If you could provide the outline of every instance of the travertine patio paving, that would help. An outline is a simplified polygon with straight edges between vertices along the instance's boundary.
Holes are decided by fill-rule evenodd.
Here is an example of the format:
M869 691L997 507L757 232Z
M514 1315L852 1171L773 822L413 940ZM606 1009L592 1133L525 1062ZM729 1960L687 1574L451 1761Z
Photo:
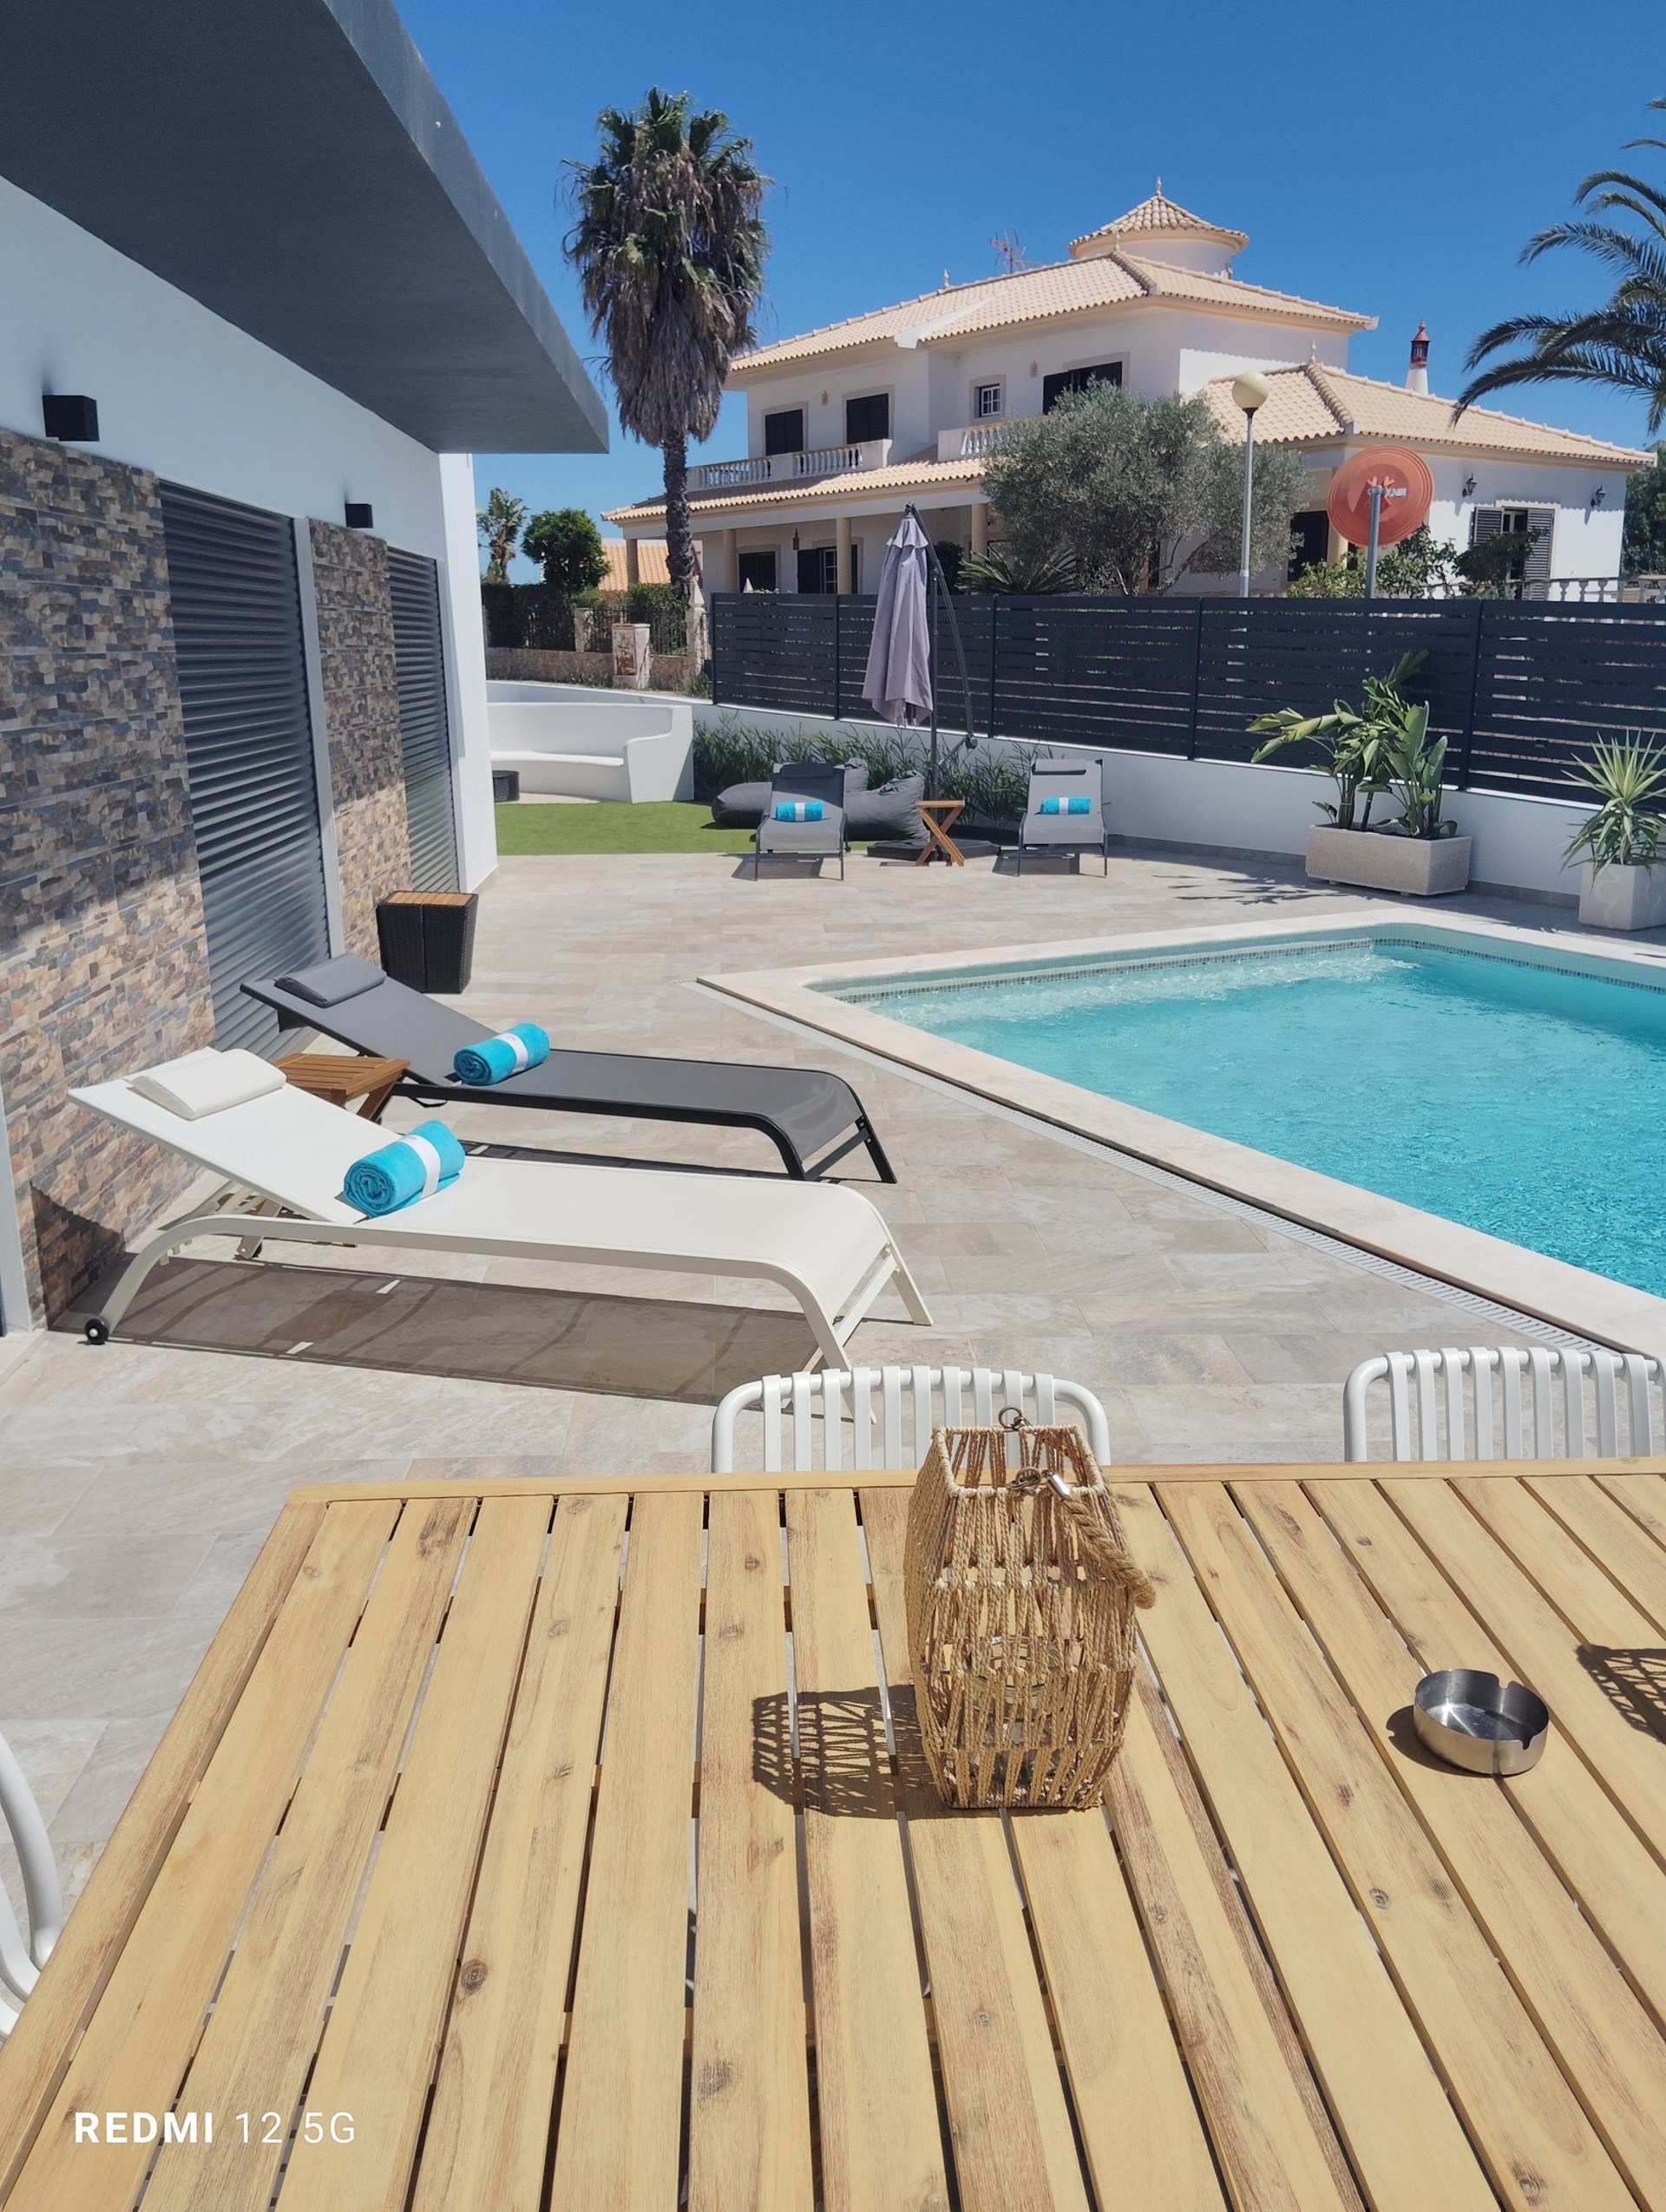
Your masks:
M159 1276L116 1343L97 1351L60 1332L0 1356L0 1723L37 1789L73 1887L79 1886L290 1487L324 1476L682 1469L705 1463L711 1404L731 1383L809 1357L800 1317L753 1286L641 1275L436 1259L419 1281L341 1253L251 1268L207 1248ZM508 860L485 893L470 1009L495 1020L535 1013L561 1038L616 1049L823 1064L848 1074L876 1116L901 1182L864 1186L896 1227L935 1315L931 1331L908 1328L892 1303L857 1334L856 1357L1045 1366L1086 1383L1106 1402L1116 1456L1127 1462L1334 1458L1340 1450L1340 1385L1354 1361L1387 1344L1471 1339L1447 1300L1193 1192L776 1025L693 985L700 972L1243 919L1259 912L1340 912L1356 903L1280 872L1154 853L1118 856L1109 878L851 864L848 879L744 879L717 856ZM727 1168L767 1169L774 1157L760 1139L647 1124L550 1122L475 1107L458 1117L466 1133ZM1528 926L1569 926L1564 909L1477 904Z

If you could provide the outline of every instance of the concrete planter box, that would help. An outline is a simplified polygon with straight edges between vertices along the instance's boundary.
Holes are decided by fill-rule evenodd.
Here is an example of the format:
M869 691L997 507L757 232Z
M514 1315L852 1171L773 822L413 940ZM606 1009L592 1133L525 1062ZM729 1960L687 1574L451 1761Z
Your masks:
M1589 861L1581 867L1578 914L1581 924L1620 932L1644 930L1666 925L1666 867L1612 865L1597 871Z
M1472 840L1462 835L1428 841L1374 832L1316 828L1309 832L1305 865L1309 878L1420 897L1440 896L1464 891L1469 880Z

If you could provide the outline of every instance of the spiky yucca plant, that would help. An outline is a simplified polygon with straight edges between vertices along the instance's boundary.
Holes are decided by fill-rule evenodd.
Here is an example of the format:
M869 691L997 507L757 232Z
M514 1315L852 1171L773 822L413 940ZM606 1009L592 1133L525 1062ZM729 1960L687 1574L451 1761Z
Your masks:
M1666 824L1660 809L1666 786L1666 756L1658 746L1630 731L1623 738L1599 740L1588 758L1575 763L1574 774L1599 794L1603 803L1581 826L1565 848L1566 861L1589 860L1597 872L1609 866L1652 866L1657 861Z

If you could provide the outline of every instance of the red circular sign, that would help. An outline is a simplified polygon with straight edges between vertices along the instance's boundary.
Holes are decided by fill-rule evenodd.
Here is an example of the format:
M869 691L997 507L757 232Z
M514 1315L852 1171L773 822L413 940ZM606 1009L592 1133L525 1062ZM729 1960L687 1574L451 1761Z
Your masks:
M1366 545L1369 539L1372 486L1382 487L1378 543L1388 546L1408 536L1427 519L1433 493L1433 475L1420 455L1407 448L1385 445L1370 448L1352 456L1333 477L1327 504L1329 520L1341 536L1354 545Z

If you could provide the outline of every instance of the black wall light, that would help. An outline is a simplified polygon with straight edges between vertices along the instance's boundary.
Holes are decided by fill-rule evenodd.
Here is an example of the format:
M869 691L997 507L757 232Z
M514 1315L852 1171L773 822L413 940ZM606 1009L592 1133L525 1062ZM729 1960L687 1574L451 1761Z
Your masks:
M45 436L62 442L97 442L100 435L97 404L94 398L82 395L45 394L41 396Z
M373 507L370 502L350 501L345 502L344 512L346 527L351 529L371 530L373 527Z

